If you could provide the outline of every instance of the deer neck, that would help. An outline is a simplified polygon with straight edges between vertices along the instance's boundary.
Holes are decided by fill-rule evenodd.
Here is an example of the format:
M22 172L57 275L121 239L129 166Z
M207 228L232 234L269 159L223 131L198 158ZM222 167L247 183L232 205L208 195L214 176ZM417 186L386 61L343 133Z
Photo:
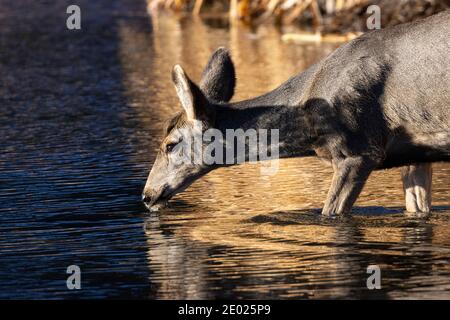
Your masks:
M311 147L309 139L308 128L304 113L300 107L280 105L262 105L260 100L256 99L230 104L216 106L216 126L225 137L228 130L236 130L241 129L245 132L249 130L256 130L258 137L266 131L268 135L267 141L270 148L277 147L280 158L298 157L312 155ZM276 139L275 133L279 137Z

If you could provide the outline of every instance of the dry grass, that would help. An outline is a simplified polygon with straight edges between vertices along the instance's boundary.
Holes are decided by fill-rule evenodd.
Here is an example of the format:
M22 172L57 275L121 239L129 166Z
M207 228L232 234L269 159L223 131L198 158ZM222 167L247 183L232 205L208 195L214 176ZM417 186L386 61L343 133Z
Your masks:
M409 21L428 16L443 10L450 8L450 0L406 0L402 1L382 0L147 0L151 10L169 10L190 12L195 15L211 12L226 14L233 21L240 21L250 24L256 24L271 22L282 25L294 24L312 27L317 30L327 33L343 33L359 31L365 31L367 15L366 11L368 6L375 4L380 6L383 27Z

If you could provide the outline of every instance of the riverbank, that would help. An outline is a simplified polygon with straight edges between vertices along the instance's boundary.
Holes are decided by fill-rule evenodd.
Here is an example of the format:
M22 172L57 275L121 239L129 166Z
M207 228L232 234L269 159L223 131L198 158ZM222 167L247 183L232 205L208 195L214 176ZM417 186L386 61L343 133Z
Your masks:
M372 5L376 5L380 8L381 18L381 27L385 27L411 21L429 16L450 8L450 0L412 0L402 1L380 0L233 0L229 1L217 0L206 1L202 0L147 0L150 11L168 10L176 12L188 12L194 15L213 14L221 14L229 19L231 23L240 22L248 25L255 26L264 23L273 23L280 26L293 25L309 30L326 34L347 34L367 31L366 21L368 17L367 8Z

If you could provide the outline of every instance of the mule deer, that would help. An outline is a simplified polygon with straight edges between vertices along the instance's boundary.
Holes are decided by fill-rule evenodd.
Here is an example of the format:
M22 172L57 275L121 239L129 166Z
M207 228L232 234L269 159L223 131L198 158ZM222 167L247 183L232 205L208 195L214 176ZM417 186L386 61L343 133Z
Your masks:
M204 71L199 86L193 83L179 65L174 67L172 75L178 97L184 110L173 117L168 125L156 159L144 189L143 200L149 209L159 209L175 194L182 191L198 178L222 165L175 161L180 153L173 151L179 142L190 138L194 133L196 124L201 124L202 130L213 128L224 132L228 129L279 129L279 158L316 155L330 163L334 171L330 188L322 211L324 215L349 213L372 170L406 166L402 173L405 192L407 211L429 213L431 202L431 162L450 160L450 122L449 118L450 90L450 10L426 19L386 29L369 32L340 47L325 59L290 79L273 91L253 99L229 104L235 88L235 71L230 55L224 48L220 48L213 54Z

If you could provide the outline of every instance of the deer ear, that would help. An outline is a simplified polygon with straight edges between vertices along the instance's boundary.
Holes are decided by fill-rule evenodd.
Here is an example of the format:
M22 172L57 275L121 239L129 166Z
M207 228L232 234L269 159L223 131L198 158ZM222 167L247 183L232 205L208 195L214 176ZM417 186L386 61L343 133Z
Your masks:
M235 86L235 69L229 52L224 48L220 46L211 57L203 73L200 84L200 88L206 97L214 101L223 102L227 102L233 97Z
M192 120L196 119L200 120L204 120L206 115L205 109L206 105L206 100L203 95L199 88L192 82L186 74L183 69L180 65L175 65L172 72L172 79L176 89L177 94L179 98L180 102L186 113L188 120Z

